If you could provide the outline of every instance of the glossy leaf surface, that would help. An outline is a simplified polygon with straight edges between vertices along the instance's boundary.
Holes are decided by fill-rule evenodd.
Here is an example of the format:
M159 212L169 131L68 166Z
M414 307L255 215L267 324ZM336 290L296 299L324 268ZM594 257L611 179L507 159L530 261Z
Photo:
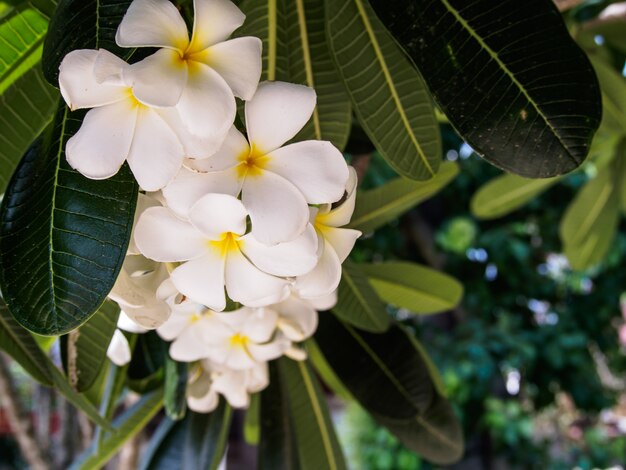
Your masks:
M507 171L528 177L549 177L569 172L579 166L586 157L592 137L599 124L602 112L600 93L596 77L586 56L572 40L558 10L550 0L504 0L496 2L489 0L398 0L391 3L385 0L369 0L382 21L415 62L444 113L463 138L489 162Z
M64 156L65 143L79 128L81 114L70 115L62 105L53 125L33 144L20 163L5 194L0 214L0 285L11 312L22 325L38 334L53 335L65 333L81 325L98 309L113 286L125 256L132 226L138 187L126 165L111 179L98 181L88 179L69 167Z

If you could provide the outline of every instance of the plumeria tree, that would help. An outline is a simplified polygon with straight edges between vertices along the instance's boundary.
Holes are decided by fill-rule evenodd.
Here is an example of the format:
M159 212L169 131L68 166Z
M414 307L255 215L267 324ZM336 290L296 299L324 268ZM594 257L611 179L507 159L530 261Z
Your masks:
M454 162L442 162L439 120L446 120L484 160L511 173L498 183L498 197L521 203L585 161L601 121L603 96L594 71L609 66L592 63L573 39L558 9L550 0L512 1L331 0L33 0L4 5L0 34L7 46L0 46L0 112L4 120L0 183L4 194L0 216L0 346L39 382L56 388L97 426L92 445L75 461L74 468L100 468L151 421L159 424L142 459L142 468L217 468L225 452L233 410L245 410L248 426L255 429L261 468L346 469L326 400L325 390L357 402L411 450L440 465L455 462L463 455L463 435L436 368L420 344L389 312L388 305L425 315L454 308L463 294L458 281L431 268L400 260L367 264L349 256L356 243L446 186L459 172ZM364 173L360 158L375 149L399 176L386 184L366 191L358 188ZM40 346L42 336L57 338L63 364L56 365ZM476 196L476 210L494 214L493 204L489 186ZM120 399L131 391L142 398L119 412ZM580 248L579 233L570 242Z

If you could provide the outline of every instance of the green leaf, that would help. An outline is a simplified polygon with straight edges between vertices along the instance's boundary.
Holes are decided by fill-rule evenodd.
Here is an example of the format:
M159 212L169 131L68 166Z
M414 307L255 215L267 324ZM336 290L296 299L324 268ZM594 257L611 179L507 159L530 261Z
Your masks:
M166 413L169 418L177 421L184 418L186 411L186 396L188 372L188 364L172 360L168 353L165 359L165 369L164 403Z
M515 175L505 174L491 180L480 188L473 196L471 202L471 211L477 218L484 219L494 219L508 214L523 206L558 182L562 178L558 177L543 179L528 179Z
M38 334L49 335L63 334L83 324L96 312L113 286L125 257L132 226L138 190L137 184L126 164L113 178L98 181L88 179L69 167L64 154L65 143L80 128L82 113L69 113L63 104L59 109L55 122L32 146L21 161L6 191L0 211L0 286L8 306L19 323Z
M384 301L397 307L403 308L419 314L430 314L449 310L455 307L460 301L463 295L463 286L454 278L430 268L407 262L388 262L373 264L360 264L359 268L367 277L377 293Z
M366 0L325 0L325 8L328 42L335 64L352 102L356 114L365 132L384 158L399 174L408 178L424 180L431 178L436 174L441 158L441 139L430 96L419 74L377 18Z
M590 59L598 78L601 87L602 93L603 114L601 127L605 126L615 133L622 134L626 134L626 78L622 75L610 65L596 57L591 56Z
M70 384L79 392L84 392L91 388L98 376L107 358L107 351L116 327L120 310L118 305L112 302L106 301L94 315L80 328L71 332L68 336L67 347L67 367Z
M209 414L202 414L189 411L182 421L174 421L166 417L155 433L145 454L139 466L140 470L169 470L174 468L189 469L200 469L213 470L217 468L224 455L231 419L231 408L222 400L218 408Z
M218 408L209 414L194 413L190 412L187 420L187 429L181 469L199 469L216 470L221 462L226 449L228 433L230 428L232 411L231 407L221 398Z
M131 362L129 363L127 372L128 384L131 389L137 393L142 394L162 386L164 379L164 367L167 354L167 344L158 335L154 330L147 333L136 335L136 342L133 350Z
M244 438L247 444L255 446L259 444L260 434L260 407L261 397L260 393L253 393L250 398L250 404L248 408L245 412L244 429Z
M350 228L357 229L367 233L378 229L421 202L433 196L453 180L458 174L458 166L450 162L444 162L436 176L429 181L419 182L398 178L378 188L357 193L356 206L352 219L349 225Z
M442 397L437 395L431 405L424 414L405 420L398 420L374 415L375 419L382 425L388 428L407 448L429 460L441 465L447 465L455 463L462 457L464 448L462 431L451 405Z
M66 54L76 49L96 49L103 48L121 57L125 58L132 54L132 49L123 49L116 45L115 36L118 27L132 0L60 0L57 8L50 22L49 33L46 38L42 58L43 70L46 78L52 85L57 86L59 66Z
M247 16L247 21L237 34L241 36L251 35L261 38L263 42L263 79L277 80L306 85L314 88L317 94L317 105L310 120L294 140L307 140L311 139L328 140L340 149L345 147L350 131L352 119L350 99L347 95L335 70L326 41L323 3L318 0L296 0L292 2L285 0L244 0L239 7Z
M403 329L395 324L384 334L373 334L361 331L328 315L321 315L315 339L329 364L349 391L376 420L387 427L409 447L427 459L439 464L450 463L459 459L463 452L463 441L460 426L449 405L440 394L438 388L440 380L422 349ZM451 413L443 413L440 409L448 409Z
M280 376L286 387L289 403L290 414L295 432L296 446L299 455L300 469L305 470L317 470L322 469L337 470L346 468L343 455L335 433L324 396L308 362L296 362L284 357L278 360Z
M0 300L0 349L4 351L23 367L25 371L29 374L36 380L45 385L51 386L53 382L52 376L48 366L48 358L40 348L30 332L26 330L17 323L12 316L3 301Z
M507 171L528 177L550 177L566 173L578 167L586 157L594 133L598 127L602 113L601 98L597 80L587 57L574 42L553 2L546 0L530 0L522 2L515 0L476 0L469 5L465 0L397 0L391 3L386 0L369 0L376 13L416 64L442 110L462 137L489 162Z
M16 80L30 69L40 60L43 42L47 31L49 18L56 6L56 1L49 0L15 1L15 5L0 19L0 94L4 94L8 87L12 85Z
M277 361L271 361L269 365L269 386L260 393L260 440L258 450L258 469L263 470L298 470L300 466L298 460L298 452L295 440L293 420L289 411L289 403L285 382L280 379Z
M0 348L6 352L15 360L35 379L45 385L56 387L61 394L73 405L82 411L95 423L106 428L110 427L108 421L100 416L95 408L86 397L75 392L69 384L64 376L38 346L31 334L17 323L7 309L3 301L0 305Z
M48 125L52 121L59 97L58 92L44 81L39 64L17 79L0 98L0 194L5 191L8 181L19 161L35 139Z
M339 287L338 294L338 301L336 305L332 310L339 318L367 331L378 332L384 331L389 327L390 318L386 310L386 307L377 295L375 291L368 281L366 277L357 266L348 261L343 264L342 277Z
M91 470L102 468L121 448L124 444L144 429L150 420L159 412L162 407L162 391L158 390L144 396L136 403L122 413L119 417L114 420L113 425L115 432L109 435L104 438L100 447L96 449L96 441L82 454L78 458L69 469L76 470L80 469Z
M564 248L564 252L568 259L572 268L576 270L582 270L588 268L601 261L609 250L616 232L619 215L619 190L616 186L614 164L601 171L579 191L572 203L567 208L560 224L560 233Z
M338 396L347 401L355 400L332 369L326 360L319 347L313 338L309 338L305 343L308 356L317 373L324 383Z

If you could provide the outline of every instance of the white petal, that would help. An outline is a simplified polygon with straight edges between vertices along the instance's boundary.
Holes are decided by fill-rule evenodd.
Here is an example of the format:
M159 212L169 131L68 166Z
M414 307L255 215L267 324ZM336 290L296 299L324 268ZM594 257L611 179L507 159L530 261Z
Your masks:
M212 45L225 40L238 28L244 23L245 16L234 3L228 0L194 0L194 20L192 40L189 50L190 53L198 52L203 50Z
M285 356L295 361L304 361L306 360L308 356L306 351L305 350L295 346L291 346L284 354Z
M273 308L280 314L279 327L288 339L296 342L300 342L313 335L317 328L318 320L318 316L316 310L307 302L292 296L274 307Z
M229 297L236 302L240 302L245 305L253 307L258 306L265 306L282 300L289 292L289 283L284 279L272 276L261 271L257 268L238 251L231 251L227 258L225 275L226 287Z
M255 365L255 360L251 357L246 348L239 346L235 346L230 348L225 364L225 366L231 369L239 370L243 370L251 368Z
M332 247L327 244L316 267L309 273L296 279L295 289L302 298L317 298L329 294L337 288L341 279L341 262Z
M130 66L124 61L110 52L104 49L99 49L93 67L93 72L96 82L100 84L111 85L122 87L124 92L127 93L130 84L124 81L124 73Z
M291 347L291 342L283 337L282 338L278 338L272 342L260 345L256 344L249 344L248 349L251 355L256 361L262 362L275 359L283 355L285 351Z
M139 47L144 46L174 48L182 52L186 49L189 42L186 24L175 6L169 0L133 0L118 28L116 35L116 43L122 47Z
M253 98L246 103L245 112L247 129L249 140L260 153L268 153L278 148L295 136L307 122L312 115L316 102L316 95L314 89L304 86L281 82L264 82L259 85Z
M169 351L171 358L177 361L188 362L195 361L206 357L207 352L207 348L200 335L197 328L189 327L184 329L174 342L171 345Z
M245 385L244 377L244 372L240 371L228 371L221 374L214 379L213 386L212 388L223 395L229 403L232 406L236 408L246 408L249 404L249 397Z
M231 232L239 235L244 233L246 229L247 212L241 201L232 196L224 194L207 194L200 198L191 208L189 212L189 218L192 224L209 239L214 240L220 240L224 233Z
M183 122L190 132L204 139L215 142L215 151L221 145L234 121L236 112L236 105L233 93L229 86L219 74L207 66L198 62L188 61L188 78L186 86L177 105L177 109Z
M329 142L325 141L315 141L311 140L292 144L281 148L271 153L265 169L283 177L295 185L305 197L309 204L322 204L337 201L344 195L345 188L349 175L348 167L340 151Z
M138 113L135 132L128 158L129 165L141 188L147 191L155 191L161 189L172 180L181 167L184 156L184 149L177 136L161 117L153 109L142 107Z
M253 368L245 371L246 377L245 376L246 387L249 393L256 393L264 389L269 383L269 371L267 363L263 362L264 363L259 363Z
M156 328L167 320L170 315L170 308L163 302L154 301L142 307L132 307L128 306L124 307L124 311L132 320L135 324L139 325L144 332Z
M357 180L356 172L353 167L349 167L350 176L346 185L346 190L347 196L345 201L344 201L337 207L329 211L328 213L319 215L318 221L324 225L336 227L341 227L348 224L350 221L355 207Z
M243 326L241 330L241 334L247 337L252 341L256 343L263 343L270 340L277 326L278 318L278 314L274 310L266 309L256 309Z
M162 262L172 262L183 261L199 257L206 252L206 239L189 223L181 220L164 207L155 207L148 209L141 215L135 228L135 242L140 251L147 257Z
M158 51L144 59L130 66L125 72L125 80L132 85L134 96L141 102L149 106L170 107L177 104L187 83L188 70L186 61L182 60L178 52L170 49L159 49Z
M317 297L307 298L306 302L310 304L315 310L320 311L326 311L332 309L337 303L338 299L337 290L336 290L331 293L323 296Z
M171 274L171 278L178 290L185 295L194 301L202 304L214 310L219 311L224 310L226 303L224 289L224 258L207 250L207 254L199 258L185 263L174 270Z
M219 403L219 397L216 391L212 387L204 396L200 397L196 397L189 395L187 397L187 404L190 410L200 413L209 413L215 410Z
M293 241L281 243L271 246L266 245L257 241L251 233L241 239L239 246L243 253L259 268L267 273L279 276L296 276L305 274L313 269L316 265L318 260L317 255L318 240L315 229L308 223L305 231Z
M133 227L133 233L131 234L131 238L128 249L128 255L136 255L140 253L134 242L134 229L141 214L150 207L157 207L162 204L154 196L150 196L139 192L134 218Z
M240 163L239 157L242 155L248 155L250 150L248 143L243 134L236 129L233 125L229 130L226 138L218 151L213 155L208 158L190 161L190 168L200 171L209 172L224 170L234 167Z
M66 144L66 157L69 165L90 179L106 179L116 174L128 155L133 137L137 115L137 109L130 104L127 99L119 102L90 110L86 115L80 129Z
M120 330L116 329L107 350L107 355L114 364L120 367L130 362L131 358L131 351L127 339Z
M74 50L66 55L60 64L59 73L59 85L63 98L72 110L84 108L98 107L126 99L128 95L128 88L112 85L99 83L96 79L94 68L96 60L99 55L113 56L109 52L92 50ZM114 56L119 61L118 66L120 70L127 65L121 60Z
M343 263L352 250L356 241L362 234L361 232L353 229L335 228L326 228L324 232L325 241L332 246L340 261Z
M219 43L208 48L202 56L202 61L218 72L230 86L236 96L247 101L252 99L258 85L262 69L262 41L255 37L242 37Z
M142 334L148 332L149 330L139 325L127 315L127 313L122 310L120 313L117 324L117 328L124 331L137 334Z
M264 170L260 176L247 176L242 187L242 200L251 217L253 235L259 242L270 245L292 240L302 234L306 227L309 217L309 211L306 201L301 193L288 181L279 176Z
M172 314L168 320L157 329L157 332L161 338L167 341L172 341L181 335L181 334L191 323L194 314L190 314L178 312L172 312Z
M236 169L231 169L223 171L208 173L197 173L183 167L176 176L163 190L163 195L168 207L179 216L184 218L188 218L190 209L201 197L210 193L216 193L237 196L241 189L241 183L238 179Z
M236 310L227 312L220 312L215 314L216 318L223 323L229 327L232 333L236 332L241 331L244 325L250 318L254 313L254 309L243 307ZM231 334L229 337L233 335Z

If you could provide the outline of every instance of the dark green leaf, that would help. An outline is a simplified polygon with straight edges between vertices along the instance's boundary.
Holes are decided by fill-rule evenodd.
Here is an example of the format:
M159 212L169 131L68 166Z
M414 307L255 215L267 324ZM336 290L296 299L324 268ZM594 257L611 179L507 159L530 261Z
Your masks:
M320 322L315 338L324 357L348 390L373 417L386 426L409 447L428 459L441 464L458 460L463 452L463 441L460 426L449 405L440 394L438 375L421 348L399 325L394 325L384 334L373 334L361 331L328 315L320 315Z
M121 57L128 56L130 51L116 46L115 37L117 29L132 0L60 0L55 13L50 22L49 32L45 41L42 60L44 74L46 78L52 85L57 86L59 66L66 54L76 49L96 49L103 48Z
M30 332L18 324L8 310L4 302L0 300L0 350L4 351L8 354L23 367L26 372L30 374L33 378L45 385L52 386L53 379L48 364L48 358L40 348Z
M248 408L245 412L244 429L244 438L247 444L255 446L259 444L260 434L260 411L261 393L253 393L250 398L250 404Z
M295 470L299 469L297 450L295 443L292 419L289 412L289 404L285 382L280 379L277 362L272 360L269 364L270 381L267 388L260 393L260 424L261 428L258 452L258 469L263 470Z
M312 118L295 139L300 140L317 139L330 141L341 150L345 147L350 130L352 118L350 101L335 71L325 38L325 26L323 8L323 2L316 0L244 0L239 7L247 16L247 21L237 34L241 36L251 35L261 38L263 42L263 79L277 80L306 85L315 88L317 95L317 105Z
M117 324L120 310L117 304L107 301L100 308L83 326L68 335L67 348L67 370L70 383L78 392L84 392L92 386L103 366L107 357L107 351Z
M463 456L463 435L456 416L450 404L440 396L436 396L430 407L421 415L405 420L395 420L390 418L373 415L378 422L389 429L406 447L427 459L442 465L448 465L456 462Z
M232 409L222 398L218 408L209 414L190 413L186 419L187 429L181 468L186 469L201 469L214 470L218 468L225 452L228 434L230 428Z
M151 439L147 449L143 454L139 466L139 470L169 470L179 468L183 458L183 450L186 437L186 421L175 421L165 417L161 422Z
M120 449L127 441L131 439L146 427L149 421L159 412L162 407L162 391L158 390L144 396L136 403L131 407L124 411L119 417L114 420L113 425L115 432L108 435L102 440L102 444L97 448L95 440L87 450L80 455L70 468L72 470L77 470L81 469L90 470L102 468Z
M39 65L37 65L17 79L0 97L0 193L4 192L10 178L18 163L36 137L45 129L52 120L59 100L59 93L45 81Z
M318 375L325 385L326 385L338 396L347 401L352 401L354 399L330 366L313 338L309 338L305 343L308 356Z
M65 142L80 128L82 113L69 113L62 104L53 125L33 144L20 163L6 191L0 211L0 286L10 309L19 323L37 333L45 335L63 334L83 324L101 305L113 286L125 257L132 226L138 190L137 184L126 164L113 178L98 181L88 179L69 167L64 155Z
M385 159L399 174L412 179L430 179L437 171L441 158L441 139L430 96L420 76L404 53L390 36L371 9L366 0L325 0L328 43L338 71L349 95L360 123L368 136Z
M167 344L160 338L156 332L150 331L149 333L137 335L135 346L133 350L131 362L129 363L127 375L129 388L138 393L145 393L161 386L164 380L164 371L165 359L167 355Z
M418 182L402 178L398 178L380 187L370 190L357 193L356 206L349 227L366 232L371 232L383 226L419 203L433 196L454 179L458 173L458 167L455 163L444 162L436 176L430 180L422 182Z
M460 302L463 294L463 286L454 278L430 268L407 262L388 262L373 264L360 264L359 268L368 278L378 295L386 302L395 306L409 310L415 313L428 314L440 312L452 309Z
M361 271L358 266L353 264L348 259L343 266L342 277L338 292L338 301L336 305L333 309L334 314L343 320L365 330L375 332L385 331L389 327L390 318L386 310L386 306L380 299L366 277Z
M296 362L284 357L278 360L280 376L286 387L289 403L290 414L295 431L296 445L299 456L300 467L304 470L314 470L325 469L332 470L345 469L346 467L341 449L337 440L324 396L308 362Z
M188 372L188 364L175 361L166 354L165 363L165 369L164 403L166 413L169 418L177 421L184 418L186 410L186 396Z
M579 166L586 156L594 133L599 124L602 113L600 93L596 77L586 56L573 41L555 5L549 0L529 0L522 2L515 0L477 0L469 3L464 0L398 0L390 3L386 0L369 0L378 16L414 61L449 121L472 147L489 162L508 171L527 177L549 177L569 172Z

